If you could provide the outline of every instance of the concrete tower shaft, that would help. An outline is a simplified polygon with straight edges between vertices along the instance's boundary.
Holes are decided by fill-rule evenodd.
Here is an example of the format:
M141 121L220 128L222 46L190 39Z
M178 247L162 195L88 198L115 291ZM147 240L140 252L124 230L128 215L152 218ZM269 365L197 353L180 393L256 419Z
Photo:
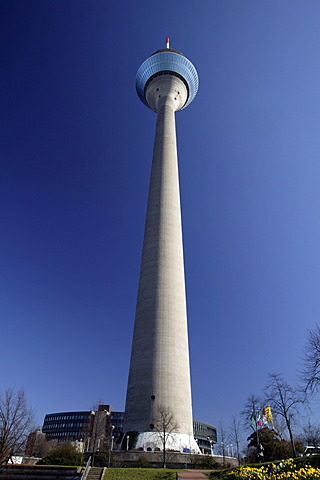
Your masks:
M185 107L190 97L190 88L187 81L176 71L168 71L167 66L163 72L152 72L151 77L146 78L144 88L144 103L157 113L157 118L143 247L128 384L125 414L125 431L139 431L138 447L162 448L161 441L157 433L158 426L159 407L166 407L172 414L176 423L169 448L181 451L186 448L198 451L193 433L188 338L183 253L178 165L175 120L175 112ZM144 74L140 67L137 77L137 86L139 75ZM171 53L185 59L181 54Z
M158 405L167 405L172 410L181 430L185 433L192 431L188 345L186 313L185 287L183 257L177 156L174 113L176 105L171 90L169 95L160 97L158 104L158 113L144 238L137 303L126 411L126 423L131 418L131 429L139 431L150 431L150 425L155 423L156 412ZM168 76L170 81L176 77Z
M174 112L182 109L186 103L188 98L188 90L185 82L178 77L170 74L157 76L151 80L146 89L145 94L145 98L150 108L156 112L159 112L160 108L165 104L170 104Z

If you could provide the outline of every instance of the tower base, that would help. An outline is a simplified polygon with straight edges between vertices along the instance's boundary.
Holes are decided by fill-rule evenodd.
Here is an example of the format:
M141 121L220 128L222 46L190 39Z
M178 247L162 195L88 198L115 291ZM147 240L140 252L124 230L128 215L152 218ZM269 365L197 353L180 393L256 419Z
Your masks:
M195 454L201 454L199 447L193 436L194 435L190 435L179 433L172 433L170 434L165 434L169 436L166 441L166 450L170 451L181 452L189 452ZM144 451L163 451L163 432L140 432L136 443L135 450L140 449Z

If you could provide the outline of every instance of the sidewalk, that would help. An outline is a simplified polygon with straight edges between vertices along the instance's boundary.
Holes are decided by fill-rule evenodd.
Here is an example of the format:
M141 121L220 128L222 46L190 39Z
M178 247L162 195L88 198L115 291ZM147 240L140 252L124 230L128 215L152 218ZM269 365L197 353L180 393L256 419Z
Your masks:
M178 472L178 480L205 480L203 479L209 480L207 476L201 471L193 470L186 470L188 471Z

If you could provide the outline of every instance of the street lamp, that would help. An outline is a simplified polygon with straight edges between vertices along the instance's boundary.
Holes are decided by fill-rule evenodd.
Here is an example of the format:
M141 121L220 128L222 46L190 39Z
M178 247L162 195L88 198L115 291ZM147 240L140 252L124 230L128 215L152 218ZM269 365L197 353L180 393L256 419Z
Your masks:
M211 457L212 455L213 457L213 450L212 443L213 445L212 439L208 436L207 438L210 444Z
M110 438L109 448L108 461L108 468L110 468L111 456L111 452L113 448L113 439L114 441L113 431L115 427L114 425L111 425Z
M221 442L222 451L223 461L223 465L225 468L225 446L224 442Z
M227 448L227 454L228 456L232 456L233 458L233 444L230 444L226 446Z
M129 435L127 435L126 440L126 451L130 450L129 449L129 437L130 439Z

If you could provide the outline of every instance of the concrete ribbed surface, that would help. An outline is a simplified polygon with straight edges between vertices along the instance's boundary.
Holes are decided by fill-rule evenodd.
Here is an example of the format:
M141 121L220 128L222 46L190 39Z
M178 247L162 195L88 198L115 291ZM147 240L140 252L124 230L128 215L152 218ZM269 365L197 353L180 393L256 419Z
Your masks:
M148 87L148 99L153 96L153 105L157 110L157 120L143 245L129 375L125 413L124 431L137 431L144 449L162 448L161 438L156 441L154 435L151 441L141 437L142 434L155 432L163 428L159 409L165 408L172 415L174 428L172 433L180 435L172 449L178 451L188 448L194 453L200 453L193 436L187 317L181 219L178 162L176 141L175 110L185 104L187 92L182 80L172 75L165 75L153 79Z

